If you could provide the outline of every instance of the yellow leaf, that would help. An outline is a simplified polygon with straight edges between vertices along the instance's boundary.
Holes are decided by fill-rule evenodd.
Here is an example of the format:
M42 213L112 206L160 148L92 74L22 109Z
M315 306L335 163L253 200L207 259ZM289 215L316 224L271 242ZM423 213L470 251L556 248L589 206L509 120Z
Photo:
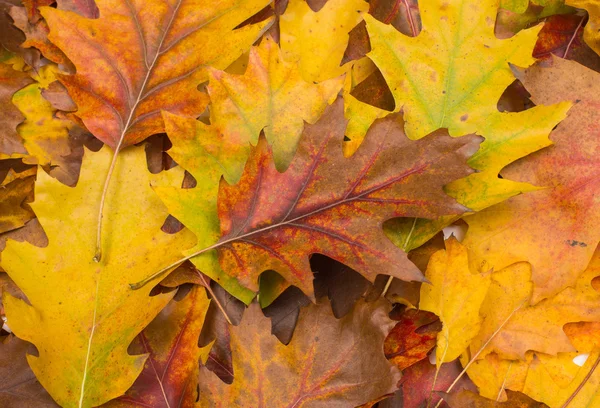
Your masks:
M302 74L305 80L312 82L319 82L339 76L347 71L352 66L351 62L340 67L348 42L350 30L356 26L363 18L369 7L368 3L362 0L330 0L317 12L313 12L305 0L290 0L286 10L280 19L281 45L284 57L287 61L298 62Z
M571 6L584 9L589 13L589 19L584 30L584 41L598 54L600 54L600 3L596 0L566 0L565 3Z
M97 221L99 200L102 193L102 183L97 182L104 176L113 153L107 146L97 153L85 152L79 182L75 188L65 186L42 171L38 172L35 195L37 200L31 205L48 237L49 245L42 249L26 243L8 241L2 255L1 265L29 299L31 305L10 296L3 299L10 328L21 338L35 344L40 356L28 355L28 362L39 381L59 404L66 407L89 407L99 405L124 393L142 370L147 355L128 355L127 349L132 340L158 313L172 297L171 293L149 297L151 285L133 292L127 283L148 276L169 259L173 262L181 249L189 247L194 243L193 235L187 230L175 235L164 234L159 229L168 213L150 187L150 175L146 169L144 147L132 147L120 153L115 170L116 182L110 186L106 207L104 245L110 249L100 263L93 262L95 236L92 232Z
M450 135L458 136L476 132L485 137L490 136L480 131L480 127L490 114L497 112L497 101L508 85L515 80L508 63L522 67L531 65L535 59L530 55L541 26L525 30L506 40L498 40L493 33L499 0L484 0L476 2L468 0L445 1L441 0L428 0L419 4L423 26L422 32L416 37L405 36L390 25L385 25L369 15L365 16L372 49L368 55L382 72L395 98L396 106L402 106L405 114L407 135L413 139L418 139L439 128L448 128Z
M524 386L529 363L523 361L502 359L495 354L489 354L483 359L478 360L471 364L467 371L468 378L478 387L481 396L496 400L500 394L499 401L506 401L507 398L504 390L508 389L520 391ZM461 363L465 366L468 361L468 353L464 353L461 357Z
M223 133L225 146L220 149L221 155L216 157L226 168L226 179L231 183L236 183L241 175L249 152L250 144L256 145L260 132L264 131L267 140L273 149L274 159L278 170L284 171L292 159L305 122L314 124L328 104L332 103L342 86L343 78L328 80L318 84L308 83L302 79L296 63L291 63L283 60L281 50L268 35L258 47L254 47L250 53L248 67L244 75L231 75L221 71L213 70L210 74L210 83L208 88L212 103L211 122Z
M436 359L438 367L444 362L449 362L459 357L479 331L482 319L479 314L480 305L483 301L490 283L490 273L473 273L469 268L468 250L452 237L446 241L446 249L438 251L432 255L425 274L431 284L424 283L421 287L421 291L419 309L429 311L439 316L443 324L443 329L438 335L437 342Z
M368 130L374 121L389 114L390 112L362 102L357 99L348 93L344 93L344 116L348 119L348 123L345 134L350 140L344 143L344 155L348 157L355 153L358 148L363 141Z
M514 312L508 321L487 345L481 356L494 352L506 359L524 359L527 351L532 350L554 355L560 352L571 352L576 350L562 329L566 323L584 321L600 321L600 293L593 288L592 279L600 274L600 249L595 252L590 264L586 270L578 279L573 287L567 287L556 295L531 306L526 305ZM481 312L484 319L480 332L471 344L471 353L476 352L489 340L500 325L519 304L530 299L532 295L531 268L526 262L520 262L492 274L492 284L482 305Z

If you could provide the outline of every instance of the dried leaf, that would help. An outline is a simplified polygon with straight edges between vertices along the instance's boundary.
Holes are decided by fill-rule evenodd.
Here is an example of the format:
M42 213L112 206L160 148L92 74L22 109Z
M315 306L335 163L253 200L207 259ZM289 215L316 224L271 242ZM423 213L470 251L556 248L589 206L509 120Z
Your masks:
M10 328L20 337L35 344L40 353L39 357L28 356L28 361L40 382L59 404L91 406L99 405L124 393L141 371L146 359L145 355L130 356L126 350L132 340L170 300L172 293L148 297L151 287L138 291L131 291L127 283L137 275L141 278L157 267L157 262L177 255L176 249L193 245L193 237L187 232L172 236L158 231L167 213L149 186L150 178L146 170L143 147L128 149L118 159L116 173L119 183L114 183L106 205L112 215L106 222L106 244L112 248L109 255L100 263L93 262L94 238L89 232L96 221L98 201L103 187L97 182L99 175L104 173L112 154L107 146L98 153L86 152L80 179L76 188L67 187L41 172L36 183L36 201L31 204L50 241L46 248L38 248L26 243L8 242L2 253L1 265L30 300L31 306L10 296L3 299Z
M270 320L263 316L258 304L252 304L247 311L240 326L232 328L231 342L235 380L232 385L227 386L206 369L201 369L199 406L206 407L258 406L262 404L279 407L291 404L300 407L343 407L356 406L395 390L400 374L385 358L382 352L383 339L393 324L387 317L385 301L373 303L359 303L352 314L338 320L330 314L327 302L302 309L295 334L288 346L282 344L269 332Z

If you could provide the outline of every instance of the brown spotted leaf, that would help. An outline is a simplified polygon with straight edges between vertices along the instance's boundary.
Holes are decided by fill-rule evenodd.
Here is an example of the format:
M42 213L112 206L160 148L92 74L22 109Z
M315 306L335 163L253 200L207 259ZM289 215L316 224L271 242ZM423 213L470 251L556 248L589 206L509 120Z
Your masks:
M307 125L293 161L285 173L279 173L274 165L271 150L263 138L254 149L239 183L232 186L221 180L218 204L222 238L217 244L196 253L216 250L223 270L246 287L256 290L258 277L264 270L273 270L311 296L313 275L309 264L309 254L320 253L347 265L372 281L382 272L406 280L420 281L424 276L385 235L381 226L384 221L393 217L420 217L431 218L446 214L460 214L466 209L444 194L442 187L450 181L469 175L472 171L464 162L477 149L480 138L473 135L454 139L440 131L418 141L410 141L403 132L402 116L393 115L375 123L357 152L349 160L343 156L342 145L346 123L344 118L342 101L338 99L315 125Z
M234 381L230 386L225 384L205 368L201 368L199 407L286 407L305 408L314 407L343 408L354 407L394 391L401 373L384 358L382 347L383 340L393 323L387 316L388 302L381 300L373 303L359 302L353 312L338 320L331 314L328 302L310 306L301 310L296 332L288 346L281 344L277 338L270 334L270 320L262 315L259 305L255 303L247 310L240 326L231 328L231 345L233 357Z
M269 0L230 0L219 2L209 2L198 0L97 0L100 18L89 19L72 12L45 7L40 10L50 28L49 39L64 52L77 68L77 75L63 76L61 80L78 106L77 115L95 136L113 148L122 141L124 147L141 141L152 134L163 131L161 109L189 117L197 117L206 107L208 96L197 90L197 86L207 79L206 68L210 66L223 69L239 57L269 25L268 21L234 30L235 27L267 5Z

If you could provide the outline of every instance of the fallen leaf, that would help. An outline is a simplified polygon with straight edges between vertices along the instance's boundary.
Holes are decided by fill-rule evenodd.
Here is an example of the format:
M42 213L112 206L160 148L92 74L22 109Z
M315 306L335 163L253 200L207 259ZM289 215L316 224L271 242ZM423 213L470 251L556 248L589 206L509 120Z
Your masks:
M28 203L31 199L33 195L33 189L35 181L35 176L31 176L23 179L18 179L0 187L0 233L6 232L24 226L26 222L33 218L34 214L29 207Z
M589 262L600 239L599 231L592 227L600 217L599 206L594 204L597 200L596 187L598 163L598 119L597 100L598 74L574 62L554 58L551 67L536 66L518 74L536 104L550 104L566 98L575 102L568 116L551 135L554 145L509 166L502 171L503 177L533 184L545 188L516 197L464 219L469 225L469 231L464 242L474 253L473 261L478 263L484 260L497 271L518 261L529 261L532 266L532 279L534 283L533 304L557 293L565 287L573 284Z
M485 297L491 280L488 271L479 274L477 270L471 270L469 266L469 253L465 247L452 237L445 241L447 249L436 252L432 255L425 274L430 283L424 283L421 287L419 309L432 312L438 315L443 325L442 329L437 336L436 363L438 367L443 363L452 361L459 357L479 332L482 320L479 314L480 307Z
M204 110L208 101L207 95L197 90L197 86L207 79L207 67L225 68L243 53L269 25L269 21L235 30L236 26L268 4L266 0L231 0L220 3L208 3L195 0L172 0L167 3L157 0L140 2L97 0L100 18L88 19L72 12L42 7L41 12L50 27L49 39L62 50L77 68L77 75L60 77L79 109L76 114L96 137L113 148L124 147L141 141L152 134L164 131L160 110L165 110L190 117L196 117ZM124 45L129 52L123 52Z
M323 112L326 106L334 101L342 86L343 77L315 84L304 81L300 75L297 64L285 61L277 44L267 35L258 47L253 47L250 53L248 67L244 75L231 75L221 71L211 70L208 91L212 100L211 121L225 137L212 153L225 168L225 179L231 183L236 183L241 176L250 150L250 144L256 145L262 130L273 151L274 158L277 170L284 171L292 160L305 123L314 124Z
M600 312L597 307L600 301L600 293L592 287L592 279L600 274L600 248L595 254L587 269L582 273L572 287L566 287L556 295L531 306L523 302L529 300L532 292L531 269L527 263L521 262L492 274L492 283L481 309L481 315L485 318L480 331L471 344L472 354L487 344L481 356L494 352L507 359L524 359L527 350L533 350L552 355L562 352L571 352L576 350L563 330L565 324L573 322L600 321ZM512 312L512 315L506 324L500 329L501 324Z
M7 408L53 408L58 406L37 380L27 363L26 353L30 345L26 342L12 335L0 341L0 373L3 379L0 389L0 406Z
M584 38L587 44L598 54L600 54L600 37L599 33L600 27L600 5L593 0L565 0L565 4L575 7L585 9L589 15L589 19L584 30Z
M240 326L232 328L231 342L235 380L232 385L227 385L205 369L201 369L199 406L206 407L258 406L262 404L278 406L314 407L318 406L343 407L356 406L395 390L400 374L384 357L382 347L385 336L393 324L387 317L387 302L383 300L373 303L359 302L352 313L337 321L330 313L327 302L310 306L301 310L296 332L288 346L282 344L269 332L270 320L264 316L256 302L247 310Z
M507 391L508 399L507 401L501 402L479 396L478 394L467 390L461 390L461 391L449 394L445 393L440 393L445 401L447 402L450 408L548 408L546 404L536 401L521 393L512 391Z
M210 302L206 296L205 289L196 285L181 301L172 300L140 334L129 348L129 352L134 355L148 354L143 371L125 395L102 406L108 408L140 406L165 407L195 407L199 369L199 362L205 362L211 345L202 348L198 348L198 340Z
M29 75L23 72L14 70L11 66L0 63L0 105L2 109L2 115L0 118L0 128L2 129L0 135L0 158L6 158L15 153L22 154L26 153L16 129L18 124L24 120L24 118L19 110L12 102L13 95L19 90L32 83L33 81Z
M304 0L290 0L284 14L280 18L280 41L284 59L291 62L297 62L301 73L305 80L311 82L319 82L340 76L346 72L351 64L340 66L347 46L350 30L361 21L368 10L369 4L362 0L330 0L317 12L313 11Z
M411 366L402 372L403 375L400 381L400 392L402 395L403 408L422 408L426 406L435 407L441 398L436 391L445 391L461 372L461 367L458 360L447 363L441 365L438 372L435 364L431 364L427 358ZM464 375L457 384L457 389L467 389L476 392L476 388L470 380Z
M437 336L441 329L441 324L439 319L435 314L425 311L414 309L405 309L400 315L389 316L398 322L385 339L384 350L386 357L401 370L403 370L420 361L427 358L430 351L435 347Z
M111 217L106 220L106 245L113 249L101 263L93 262L94 236L89 233L96 221L97 207L103 189L97 178L105 172L112 155L110 148L106 147L97 153L86 152L79 181L76 188L67 187L40 171L36 185L36 201L31 205L47 235L49 243L44 249L9 240L2 254L1 265L30 300L31 305L9 296L3 299L10 328L20 337L35 344L40 353L39 357L29 356L28 361L37 378L60 405L96 406L121 395L128 389L142 370L147 355L130 356L126 349L136 335L149 323L170 300L172 293L148 297L152 287L132 292L127 283L136 276L141 278L157 267L158 262L177 255L178 249L194 243L192 234L186 232L173 236L158 231L166 215L164 208L149 186L150 176L146 169L143 147L128 149L118 159L115 176L120 181L112 186L107 204Z

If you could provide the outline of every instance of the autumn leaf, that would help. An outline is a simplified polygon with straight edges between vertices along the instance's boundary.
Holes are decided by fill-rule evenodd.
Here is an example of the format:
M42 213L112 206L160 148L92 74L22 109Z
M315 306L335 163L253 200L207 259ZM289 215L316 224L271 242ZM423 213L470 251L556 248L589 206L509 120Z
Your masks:
M381 272L406 280L422 280L422 273L406 259L406 255L386 238L381 229L381 223L387 219L400 216L434 217L443 213L461 213L465 209L443 194L442 186L451 180L469 174L470 170L462 163L477 147L479 139L473 136L453 139L438 133L413 143L403 135L401 118L397 115L384 119L373 126L361 148L349 159L344 158L341 147L345 125L342 101L338 99L315 125L306 125L294 159L285 173L279 173L273 163L271 151L263 138L252 153L240 182L233 186L221 181L218 200L221 237L219 241L185 257L189 259L207 252L212 253L213 263L204 265L215 269L217 256L223 271L251 290L256 291L258 276L266 270L274 270L309 296L313 294L312 277L307 255L319 252L347 265L372 281ZM170 199L167 205L173 214L186 225L200 224L190 216L190 224L180 215L199 214L195 207L183 207ZM196 264L201 271L212 277L213 272ZM337 173L337 168L344 168L344 175Z
M403 370L412 365L426 358L429 352L435 347L437 335L441 328L439 319L435 314L428 312L415 309L407 309L399 317L393 316L394 320L398 320L398 322L390 332L386 338L384 345L385 356L401 370Z
M128 351L133 355L149 354L141 374L125 395L102 406L110 408L138 406L193 407L197 396L197 380L199 372L199 361L205 362L211 345L199 349L198 340L210 302L206 296L204 288L196 285L181 301L172 300L138 336Z
M351 29L359 23L368 10L368 3L362 0L328 0L319 11L314 12L304 0L290 0L284 14L280 17L281 47L284 59L291 62L297 62L301 73L305 80L311 82L319 82L339 76L348 71L349 65L341 66L342 58L347 45Z
M566 0L565 3L571 6L584 9L589 13L589 20L586 25L584 31L584 39L589 46L598 54L600 54L600 37L599 33L600 27L600 6L594 0Z
M206 108L207 96L195 89L201 82L207 79L206 67L224 68L240 56L269 24L266 22L232 31L235 27L267 4L265 0L232 0L221 3L203 3L191 0L140 2L97 0L101 18L88 19L71 12L42 7L41 12L50 27L49 39L61 49L78 68L75 76L62 76L61 80L78 106L77 115L94 135L116 150L141 141L150 135L164 130L160 111L165 110L190 117L197 117ZM123 43L127 45L128 53L122 52Z
M23 226L28 221L35 216L29 207L28 202L33 194L33 186L35 182L35 176L30 176L24 178L18 179L6 184L2 183L0 187L0 233L16 229Z
M402 372L403 376L400 382L400 393L402 394L403 408L421 408L427 406L434 407L441 399L439 395L436 391L444 391L457 377L461 371L461 367L458 360L448 363L442 364L438 371L435 364L430 363L427 358L411 366ZM458 389L468 389L474 391L477 389L468 378L462 377L459 383Z
M2 385L0 387L0 405L7 408L30 408L51 408L58 407L56 404L36 379L33 373L27 364L26 353L30 345L26 342L12 335L11 335L0 341L0 373L3 379Z
M444 399L448 404L450 408L534 408L547 408L547 405L534 400L521 393L511 391L507 391L508 397L508 401L500 402L482 397L472 391L464 390L458 392L449 394L441 393Z
M2 114L0 117L0 124L1 128L0 137L0 158L6 158L16 153L21 154L27 153L16 130L17 125L25 119L16 106L12 104L12 98L15 92L34 82L29 75L23 72L14 70L11 66L0 63L0 106L2 106Z
M276 166L280 171L284 171L292 159L305 122L314 124L321 115L328 104L334 101L342 85L343 78L334 79L315 84L307 82L301 77L296 64L285 61L279 48L270 36L266 36L258 47L253 47L250 53L248 67L244 75L231 75L221 71L210 71L210 82L208 88L212 103L211 108L211 122L225 138L212 153L225 168L225 179L231 183L236 183L240 178L250 150L250 144L257 145L259 134L263 131L267 140L272 147Z
M295 334L288 346L281 344L270 332L270 320L263 316L258 305L253 303L246 312L241 324L232 328L231 342L235 380L232 385L227 385L205 369L201 369L199 406L206 407L258 406L264 404L271 406L282 406L313 407L317 406L338 407L356 406L394 391L400 374L385 358L381 348L385 336L394 323L385 315L387 306L383 300L375 303L358 302L353 313L337 321L329 312L330 305L326 302L302 309Z
M507 359L524 359L526 351L533 350L553 355L558 353L576 351L563 329L564 325L571 322L600 321L600 313L597 307L600 301L600 294L592 285L593 278L600 275L600 249L594 255L589 266L580 276L573 287L566 287L556 295L531 306L518 307L531 297L533 285L530 281L531 269L525 262L515 264L492 274L492 283L481 308L481 314L484 319L480 332L471 344L471 352L474 353L487 344L481 356L494 352ZM500 327L506 317L511 317L504 326Z
M193 245L193 238L188 231L173 236L161 233L160 226L166 216L166 211L149 186L150 176L145 169L143 147L129 149L119 156L116 172L119 182L112 186L107 204L111 217L106 224L105 243L112 251L100 264L92 261L94 236L89 233L96 220L98 201L103 187L97 182L99 175L103 174L112 156L110 149L106 147L98 153L86 152L78 186L71 189L40 171L36 185L36 201L31 205L48 237L49 245L41 249L26 243L9 241L2 253L1 265L29 299L31 305L9 296L3 299L10 328L21 338L34 344L39 349L39 357L29 356L28 361L38 380L59 404L66 406L96 406L123 394L141 372L146 355L129 356L126 349L136 335L150 322L169 301L173 294L161 294L149 298L150 288L132 292L127 284L130 279L141 278L157 267L166 258L176 256L177 249Z
M599 121L596 106L596 91L598 74L574 62L554 58L551 67L536 66L519 74L521 80L532 95L532 100L537 103L554 103L561 99L568 99L576 102L569 115L550 136L554 145L511 165L501 172L504 177L529 183L546 188L513 198L465 219L469 225L469 231L464 243L474 252L474 262L487 261L488 265L498 270L519 261L529 261L532 266L532 280L534 284L533 303L557 293L566 286L572 285L589 262L600 239L597 229L593 228L600 214L595 204L598 161L598 138L595 123Z
M439 0L431 0L419 6L424 30L416 37L406 36L368 15L365 16L372 48L368 55L380 69L394 95L397 106L403 106L407 124L406 133L412 139L417 139L439 128L448 128L450 135L457 136L476 132L489 115L497 113L496 103L504 90L514 79L508 65L529 66L534 62L530 51L534 46L539 27L523 31L508 40L497 40L494 35L494 24L497 7L497 0L486 0L475 4L462 0L444 4Z

